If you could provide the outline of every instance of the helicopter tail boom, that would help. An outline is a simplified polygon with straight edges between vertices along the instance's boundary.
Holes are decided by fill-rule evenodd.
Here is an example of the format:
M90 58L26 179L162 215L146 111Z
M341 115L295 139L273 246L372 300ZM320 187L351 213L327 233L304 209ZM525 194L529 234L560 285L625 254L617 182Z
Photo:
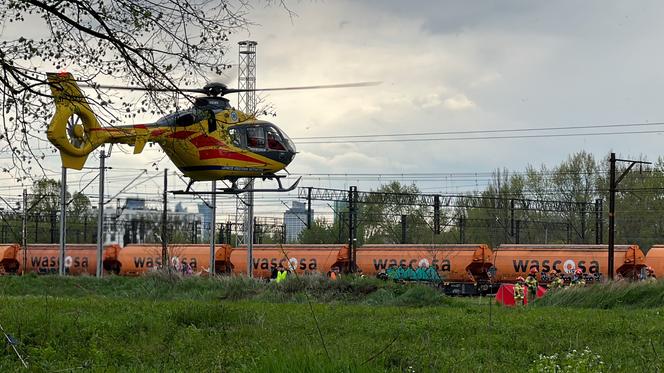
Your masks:
M96 148L104 142L100 137L97 130L102 128L78 85L70 73L48 73L47 77L56 106L56 110L47 130L47 137L60 151L63 167L81 170L89 154Z

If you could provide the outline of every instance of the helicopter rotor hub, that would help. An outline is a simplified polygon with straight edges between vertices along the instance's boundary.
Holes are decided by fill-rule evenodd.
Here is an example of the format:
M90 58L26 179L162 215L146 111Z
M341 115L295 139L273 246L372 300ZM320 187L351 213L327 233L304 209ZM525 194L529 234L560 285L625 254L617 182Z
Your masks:
M206 93L208 95L214 97L221 95L222 96L228 91L228 87L225 84L217 82L213 82L213 83L206 84L203 89Z

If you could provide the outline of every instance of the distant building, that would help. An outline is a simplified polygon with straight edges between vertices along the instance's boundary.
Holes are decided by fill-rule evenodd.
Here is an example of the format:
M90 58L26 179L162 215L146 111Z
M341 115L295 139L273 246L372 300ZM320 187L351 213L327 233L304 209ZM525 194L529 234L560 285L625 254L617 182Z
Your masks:
M209 236L212 219L212 208L205 203L202 202L197 205L198 209L198 213L201 219L201 224L200 231L201 242L209 242Z
M161 228L162 210L157 208L150 208L146 206L144 198L127 198L123 206L114 208L106 208L104 213L105 217L104 230L104 244L118 244L122 246L133 243L161 243ZM168 224L171 229L172 238L176 234L190 238L190 241L202 242L203 226L202 222L203 218L200 213L189 213L179 202L173 211L168 211Z
M337 225L338 224L342 225L346 223L347 218L348 214L348 201L334 201L333 208L334 216L333 220L333 224Z
M302 230L306 228L307 218L307 212L306 203L302 202L293 201L291 207L284 214L284 221L286 233L286 242L291 243L296 242ZM312 214L311 218L313 223L314 216L314 212L312 208Z

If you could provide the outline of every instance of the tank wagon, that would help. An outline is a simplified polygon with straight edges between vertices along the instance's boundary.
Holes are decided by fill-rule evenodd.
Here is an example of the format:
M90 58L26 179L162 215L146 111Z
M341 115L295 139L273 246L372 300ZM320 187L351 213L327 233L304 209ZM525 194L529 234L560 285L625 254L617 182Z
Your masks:
M259 244L253 246L253 277L269 278L273 267L281 265L285 268L295 270L297 274L314 273L320 273L325 274L335 266L341 269L347 268L349 261L348 250L347 246L339 244L333 245L313 245L293 244L281 245ZM247 275L247 246L233 248L230 259L233 274Z
M562 273L573 274L578 267L588 279L597 281L607 275L608 265L608 245L555 245L511 244L509 245L501 245L495 249L493 262L496 270L495 281L500 282L513 282L519 277L525 277L531 268L535 268L543 276L542 280L547 281L547 273L552 270ZM645 255L638 245L615 245L614 260L615 275L630 278L637 279L642 269L646 267Z
M356 255L357 266L364 274L374 276L384 272L393 267L405 267L415 269L419 267L433 267L443 281L438 285L448 294L461 295L468 295L490 291L488 270L491 266L492 251L486 244L444 245L425 245L409 244L407 245L367 245L357 248Z
M26 267L23 269L25 251L19 248L16 252L15 256L17 265L15 273L32 272L43 274L56 274L59 270L59 245L55 244L30 244L27 248L27 260L25 261ZM65 246L65 253L64 264L66 273L74 275L95 275L97 263L97 246L93 244L69 244ZM110 271L117 266L117 255L121 248L117 245L110 245L105 247L102 256L103 267L106 271Z
M117 274L125 276L138 276L152 270L156 269L162 265L162 246L158 244L129 244L120 250L118 257L118 267ZM168 248L168 255L171 261L170 265L183 266L189 265L194 273L198 273L209 272L210 262L210 245L204 244L188 244L184 245L170 245ZM229 263L231 249L229 245L215 245L215 270L219 273L227 272L230 267L230 261Z

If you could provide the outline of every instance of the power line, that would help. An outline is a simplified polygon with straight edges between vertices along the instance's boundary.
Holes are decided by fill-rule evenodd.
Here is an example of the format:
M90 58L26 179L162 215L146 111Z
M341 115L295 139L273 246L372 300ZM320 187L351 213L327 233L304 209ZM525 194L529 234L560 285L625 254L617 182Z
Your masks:
M400 138L390 139L360 140L326 141L299 141L297 145L322 144L335 144L358 143L376 143L399 142L417 142L440 141L482 140L516 139L535 138L573 137L584 136L598 136L619 135L642 134L652 134L664 132L664 130L649 130L645 131L634 131L612 132L577 133L550 134L532 135L519 135L497 136L465 137L436 138L422 139L404 139Z
M548 131L578 129L605 128L618 128L629 127L652 126L663 126L664 122L654 122L650 123L635 123L617 124L595 125L564 126L554 127L541 127L500 129L482 130L449 131L437 132L402 133L382 134L343 135L327 136L295 137L292 140L332 139L351 138L365 138L386 137L409 136L453 135L464 134L498 133L513 132Z

